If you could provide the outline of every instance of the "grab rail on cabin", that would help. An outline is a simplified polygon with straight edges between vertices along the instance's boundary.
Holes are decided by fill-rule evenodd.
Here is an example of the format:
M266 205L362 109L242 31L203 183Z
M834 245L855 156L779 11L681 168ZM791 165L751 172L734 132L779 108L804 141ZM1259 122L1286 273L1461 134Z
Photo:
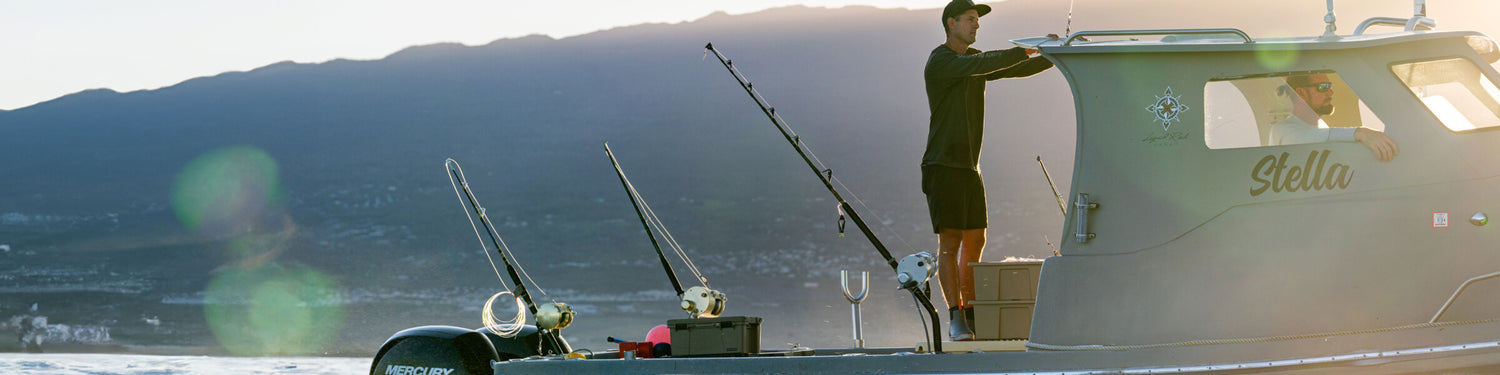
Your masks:
M1361 22L1356 29L1353 35L1362 35L1369 27L1378 25L1403 27L1405 31L1414 31L1418 29L1427 30L1432 30L1436 28L1436 21L1430 18L1422 17L1401 18L1393 17L1372 17Z
M1442 306L1429 322L1430 323L1436 323L1440 318L1452 304L1456 299L1456 297L1466 289L1472 283L1483 280L1496 277L1500 277L1500 272L1494 272L1489 274L1478 276L1470 279L1461 284L1450 297Z
M1196 35L1211 34L1233 34L1243 39L1245 43L1254 43L1254 40L1243 31L1238 29L1230 28L1213 28L1211 29L1167 29L1145 30L1112 30L1090 31L1083 31L1075 33L1062 44L1065 46L1070 45L1070 43L1083 37L1094 36L1125 36L1148 35L1165 35L1188 34Z

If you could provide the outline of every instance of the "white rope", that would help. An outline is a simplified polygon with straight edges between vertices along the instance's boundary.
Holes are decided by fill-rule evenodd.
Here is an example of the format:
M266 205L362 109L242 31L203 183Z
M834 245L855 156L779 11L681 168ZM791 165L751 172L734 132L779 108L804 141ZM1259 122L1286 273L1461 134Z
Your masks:
M525 312L526 310L519 298L515 298L514 294L508 291L493 294L484 304L482 316L482 323L485 329L502 337L510 338L515 336L521 331L524 326ZM493 303L499 296L509 294L515 305L516 313L513 317L504 321L497 320L494 314L493 307Z

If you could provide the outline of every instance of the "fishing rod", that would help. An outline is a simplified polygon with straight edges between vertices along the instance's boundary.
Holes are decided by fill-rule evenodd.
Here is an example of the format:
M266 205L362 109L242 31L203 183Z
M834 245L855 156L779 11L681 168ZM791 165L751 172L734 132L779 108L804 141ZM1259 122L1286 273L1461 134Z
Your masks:
M511 282L515 285L514 297L523 302L526 308L537 320L537 326L540 330L540 334L547 339L538 340L538 345L547 345L552 354L564 354L570 351L560 335L560 330L567 327L572 321L575 314L570 307L565 304L556 302L539 306L534 300L524 284L520 275L517 271L520 267L511 258L503 241L497 233L487 215L486 210L477 200L463 174L461 167L456 160L450 158L445 161L445 166L451 178L450 182L454 183L455 190L462 189L462 198L466 198L466 216L470 208L484 226L486 233L502 259ZM486 303L486 313L490 313L488 303ZM518 321L517 326L524 324L524 321ZM462 205L465 199L460 199Z
M840 214L840 231L842 236L842 220L845 212L897 274L903 288L911 292L931 318L932 345L935 353L943 353L940 338L940 325L938 312L932 304L928 293L918 286L930 278L935 270L930 254L924 252L907 257L908 259L898 262L862 219L854 208L847 202L833 185L832 170L827 168L822 169L809 157L811 153L802 142L800 137L777 115L774 107L769 106L753 86L722 53L710 43L705 46L706 51L711 51L739 83L797 152L839 203ZM910 264L922 269L914 271L902 264ZM926 278L919 277L921 273L926 273ZM925 258L913 258L926 254Z
M1040 156L1037 156L1036 160L1037 160L1052 191L1062 213L1066 218L1066 213L1065 204L1055 186L1055 185Z
M681 302L681 307L693 318L713 318L723 313L727 297L721 292L708 288L706 278L699 274L696 268L677 244L675 240L660 222L630 182L612 153L609 144L605 141L604 148L623 186L630 197L632 203L670 281ZM655 230L663 233L663 238L697 277L702 286L694 286L684 290L674 270L664 253L655 234ZM652 223L656 224L654 229Z

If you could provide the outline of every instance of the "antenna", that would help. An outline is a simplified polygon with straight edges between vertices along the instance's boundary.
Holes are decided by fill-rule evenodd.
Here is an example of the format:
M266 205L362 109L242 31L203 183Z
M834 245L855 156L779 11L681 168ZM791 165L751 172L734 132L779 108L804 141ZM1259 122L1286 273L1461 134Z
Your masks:
M1326 24L1325 29L1325 33L1319 38L1325 40L1337 39L1339 38L1335 32L1337 30L1336 21L1336 17L1334 9L1334 0L1327 0L1327 12L1324 17L1324 20ZM1420 2L1424 0L1415 0Z
M1074 4L1077 0L1070 0L1070 5L1067 18L1067 22L1065 28L1065 33L1063 37L1065 38L1069 37L1071 33L1070 31L1072 14L1073 14Z

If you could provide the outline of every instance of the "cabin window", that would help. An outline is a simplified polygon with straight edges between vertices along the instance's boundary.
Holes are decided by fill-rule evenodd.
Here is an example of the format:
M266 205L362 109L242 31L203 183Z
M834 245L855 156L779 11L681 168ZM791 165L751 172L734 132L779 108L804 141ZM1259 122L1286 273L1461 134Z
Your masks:
M1205 144L1212 149L1223 149L1276 146L1324 142L1341 139L1330 129L1363 127L1384 131L1386 127L1334 72L1299 72L1211 80L1204 87ZM1308 100L1320 101L1309 105Z
M1438 120L1451 131L1458 132L1500 126L1500 91L1489 77L1485 76L1478 66L1466 59L1451 59L1398 64L1391 66L1393 72L1421 101Z

